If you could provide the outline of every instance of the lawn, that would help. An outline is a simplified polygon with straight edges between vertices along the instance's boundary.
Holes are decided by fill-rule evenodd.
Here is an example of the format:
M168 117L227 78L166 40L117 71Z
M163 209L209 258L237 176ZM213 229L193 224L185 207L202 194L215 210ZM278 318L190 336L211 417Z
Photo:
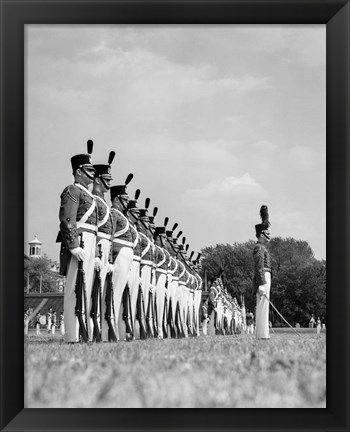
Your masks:
M27 336L25 342L25 407L30 408L48 407L53 408L124 408L128 407L153 408L203 408L208 407L221 408L322 408L326 407L326 336L324 332L318 337L314 332L296 333L274 331L269 341L258 341L252 336L243 334L235 336L201 336L196 338L121 342L115 344L69 345L64 343L61 336Z

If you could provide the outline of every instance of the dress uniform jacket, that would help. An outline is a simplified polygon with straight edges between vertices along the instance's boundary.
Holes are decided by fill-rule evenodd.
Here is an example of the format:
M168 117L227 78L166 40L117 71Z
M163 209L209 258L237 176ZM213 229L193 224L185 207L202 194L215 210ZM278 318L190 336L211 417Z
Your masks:
M121 248L126 246L132 248L133 248L133 239L130 226L130 223L126 216L120 211L112 207L111 211L114 225L115 225L115 229L113 237L113 262L118 254Z
M266 282L265 272L271 272L271 264L270 255L266 247L260 243L256 243L253 251L254 265L254 280L253 278L254 288L257 290L259 286L264 285L268 282Z
M80 246L79 233L85 231L96 233L97 219L97 212L95 200L91 193L86 188L76 183L66 187L61 195L61 203L59 212L60 226L60 233L57 241L61 241L60 262L60 275L66 275L68 266L71 256L69 250Z

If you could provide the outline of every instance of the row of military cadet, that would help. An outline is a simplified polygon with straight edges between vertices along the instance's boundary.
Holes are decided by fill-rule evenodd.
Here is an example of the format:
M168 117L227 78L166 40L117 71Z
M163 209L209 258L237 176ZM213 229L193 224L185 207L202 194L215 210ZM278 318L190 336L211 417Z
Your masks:
M220 276L211 282L207 299L202 303L202 313L203 319L202 330L204 335L228 335L239 334L243 332L250 334L254 334L254 316L252 312L246 310L243 295L241 298L241 305L238 304L237 298L232 296L224 285Z
M66 276L64 295L65 342L111 342L136 339L199 336L199 315L201 300L202 280L198 272L200 253L194 261L192 252L189 257L185 238L180 242L181 230L175 237L176 223L171 230L167 230L168 217L161 226L155 226L156 208L149 214L150 199L146 198L144 208L138 207L139 189L133 199L129 198L127 187L134 175L130 174L122 185L112 186L111 165L116 153L110 152L107 164L92 164L91 159L93 144L90 139L87 143L87 153L73 156L71 160L74 182L62 191L59 211L60 229L57 241L61 242L60 257L60 273ZM110 194L111 208L106 201L106 194ZM87 188L92 184L92 192Z

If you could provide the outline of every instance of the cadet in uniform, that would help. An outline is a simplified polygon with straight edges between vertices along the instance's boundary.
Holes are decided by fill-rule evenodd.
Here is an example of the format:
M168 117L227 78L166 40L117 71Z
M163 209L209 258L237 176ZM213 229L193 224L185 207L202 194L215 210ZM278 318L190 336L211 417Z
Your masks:
M111 165L115 156L115 152L111 150L107 164L100 164L94 165L95 173L92 193L96 201L98 221L97 222L97 249L98 256L95 267L95 278L99 278L94 285L94 289L98 289L98 293L93 293L94 302L97 302L92 309L91 314L91 318L93 318L93 314L97 311L96 319L101 328L99 330L103 342L108 342L108 324L106 320L106 286L105 282L108 273L113 272L114 268L112 262L112 239L114 227L113 219L110 208L105 199L105 195L110 189L110 184L113 179L111 175Z
M178 274L179 266L176 257L176 247L174 244L173 236L173 231L177 228L178 224L176 223L171 230L166 230L167 241L166 245L170 256L170 260L168 272L168 299L167 303L168 307L168 323L171 331L174 337L179 337L179 335L175 324L176 322L177 296L178 298L178 283L179 279Z
M138 189L135 194L135 200L129 200L127 208L128 208L127 216L129 221L131 230L133 246L133 259L128 279L128 285L130 289L131 301L131 316L132 324L134 331L134 338L140 339L140 334L139 325L136 330L136 315L137 303L139 294L140 276L141 248L142 250L141 239L138 230L138 224L139 210L137 206L137 200L141 191ZM138 311L142 314L143 316L142 311ZM140 315L140 320L142 317Z
M254 287L257 293L256 320L256 338L261 339L270 339L269 324L269 304L271 280L271 270L270 255L265 245L270 241L270 234L267 229L270 225L267 205L260 208L260 215L262 220L262 224L255 225L257 241L253 251L254 265Z
M63 311L61 311L60 318L60 329L61 335L64 335L65 334L64 323L64 316Z
M147 197L145 204L145 209L140 209L139 218L140 221L139 226L139 232L141 243L141 253L140 272L142 295L143 295L144 309L146 316L146 320L148 335L150 337L154 337L153 318L153 305L150 295L150 287L152 275L153 261L153 253L154 247L152 234L149 229L149 224L148 209L150 200Z
M133 260L133 240L129 221L125 214L127 211L127 206L129 199L126 188L134 175L129 174L124 185L112 186L110 190L112 206L111 210L115 226L113 238L113 262L114 266L113 277L113 304L115 327L119 341L121 338L121 333L126 335L126 326L122 318L122 310L121 306L123 294L126 287ZM128 334L128 339L132 336Z
M246 316L246 333L249 334L253 334L254 332L254 317L253 313L248 310Z
M60 275L66 275L66 284L64 294L65 338L66 342L79 342L79 328L78 319L75 313L76 301L75 287L78 267L78 262L82 260L85 274L85 289L83 306L85 315L90 316L91 298L95 261L97 225L97 212L95 198L88 190L88 186L93 182L95 170L91 163L91 157L93 142L88 140L88 154L80 154L72 157L71 162L74 179L74 184L67 186L61 194L61 202L59 214L60 224L60 233L57 241L61 241L60 264ZM87 319L85 323L90 339L92 338L92 331L91 320Z
M162 227L156 227L154 238L155 248L156 279L156 286L155 290L156 294L156 305L157 325L157 329L158 339L163 339L164 335L163 328L166 323L166 311L165 306L167 275L168 268L170 260L169 253L165 250L164 245L166 240L165 227L161 226Z

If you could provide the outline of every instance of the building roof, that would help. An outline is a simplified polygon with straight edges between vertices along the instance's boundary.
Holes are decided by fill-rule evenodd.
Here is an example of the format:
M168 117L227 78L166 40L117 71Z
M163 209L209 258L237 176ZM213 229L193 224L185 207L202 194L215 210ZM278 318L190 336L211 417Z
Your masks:
M36 245L34 244L41 245L42 245L42 242L39 241L37 236L35 233L34 238L35 239L30 242L28 243L31 245Z

